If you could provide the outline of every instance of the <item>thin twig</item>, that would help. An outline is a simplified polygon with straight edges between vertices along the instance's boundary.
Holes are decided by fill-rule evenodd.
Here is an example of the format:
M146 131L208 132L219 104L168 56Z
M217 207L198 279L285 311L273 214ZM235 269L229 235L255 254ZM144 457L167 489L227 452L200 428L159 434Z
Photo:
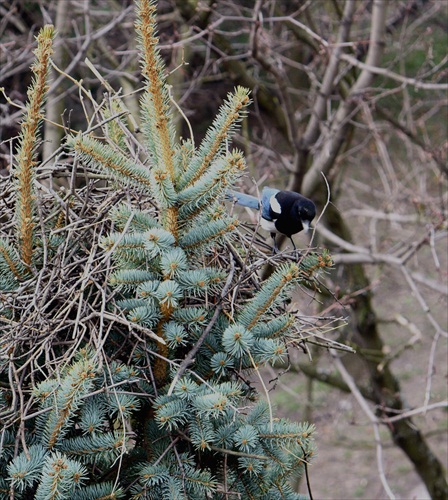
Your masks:
M360 406L371 422L373 427L376 443L377 459L377 463L380 479L384 489L391 500L396 498L387 481L384 470L382 452L382 446L379 428L379 422L365 400L355 383L352 376L348 372L342 363L338 355L330 350L335 364L343 379L350 389Z

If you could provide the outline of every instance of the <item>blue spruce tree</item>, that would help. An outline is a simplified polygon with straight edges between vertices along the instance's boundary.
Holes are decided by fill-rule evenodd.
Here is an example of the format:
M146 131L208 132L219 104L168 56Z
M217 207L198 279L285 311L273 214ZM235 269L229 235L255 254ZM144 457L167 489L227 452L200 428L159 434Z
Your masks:
M274 364L287 356L288 343L294 336L294 317L286 312L284 305L290 291L299 284L312 284L317 274L332 264L328 255L311 253L298 261L279 263L269 278L260 284L245 263L245 250L238 243L238 219L229 215L224 205L225 193L245 171L244 154L227 147L250 102L248 91L240 86L228 96L200 145L196 146L193 139L177 141L164 65L157 49L155 7L152 1L142 0L138 4L136 29L141 51L141 66L146 86L141 101L143 147L136 152L118 100L113 110L101 109L104 117L118 111L116 118L104 121L105 139L85 132L69 137L67 146L85 170L105 174L142 200L136 207L129 203L118 204L110 211L111 230L99 243L113 261L114 271L105 285L114 288L109 314L125 314L131 331L124 341L112 331L105 349L110 359L105 365L90 346L82 347L70 365L57 367L57 375L35 382L27 404L40 406L23 421L12 421L4 427L0 450L0 498L73 499L127 498L138 499L298 499L290 486L291 477L302 474L314 454L314 426L275 417L273 407L254 388L249 380L267 363ZM0 269L4 291L12 289L15 267L22 270L23 261L10 243L0 240ZM0 389L0 406L8 408L8 390Z

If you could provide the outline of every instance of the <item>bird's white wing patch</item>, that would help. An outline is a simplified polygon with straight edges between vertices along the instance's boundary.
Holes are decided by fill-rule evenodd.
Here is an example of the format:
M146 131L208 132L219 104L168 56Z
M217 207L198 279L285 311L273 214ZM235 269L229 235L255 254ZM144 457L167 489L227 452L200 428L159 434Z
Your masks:
M275 226L275 222L273 221L269 221L263 218L261 218L260 223L261 227L265 230L270 232L271 233L278 232Z
M271 196L269 201L271 209L277 214L281 214L281 207L275 195Z

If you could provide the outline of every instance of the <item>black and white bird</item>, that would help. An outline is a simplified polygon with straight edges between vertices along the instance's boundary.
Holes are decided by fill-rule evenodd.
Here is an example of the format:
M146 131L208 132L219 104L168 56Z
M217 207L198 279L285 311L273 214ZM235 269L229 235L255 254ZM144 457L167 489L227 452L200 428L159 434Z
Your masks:
M316 208L314 203L309 199L296 192L280 190L268 187L262 189L261 200L254 196L234 191L227 191L227 198L234 201L236 204L261 211L261 225L263 229L269 231L274 241L274 251L278 251L276 240L276 234L280 233L288 237L291 241L295 250L296 248L292 236L303 230L307 232L316 214Z

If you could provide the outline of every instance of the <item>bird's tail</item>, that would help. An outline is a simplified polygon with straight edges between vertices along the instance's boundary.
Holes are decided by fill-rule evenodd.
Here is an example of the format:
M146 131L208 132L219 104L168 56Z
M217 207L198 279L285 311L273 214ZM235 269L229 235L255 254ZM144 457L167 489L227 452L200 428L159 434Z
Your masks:
M226 199L235 203L242 206L258 210L260 209L260 203L258 198L254 196L246 194L231 190L226 191Z

